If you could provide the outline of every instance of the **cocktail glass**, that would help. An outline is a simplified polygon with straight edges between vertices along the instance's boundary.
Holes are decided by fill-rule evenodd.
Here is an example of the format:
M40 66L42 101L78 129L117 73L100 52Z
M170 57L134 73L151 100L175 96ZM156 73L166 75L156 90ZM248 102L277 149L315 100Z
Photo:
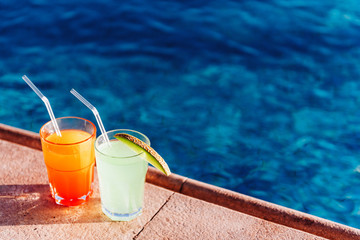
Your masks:
M113 220L118 221L129 221L142 214L144 191L145 178L148 167L148 163L142 158L143 152L138 154L134 152L121 142L114 138L114 135L118 133L124 133L129 134L141 140L150 146L150 140L143 134L132 130L120 129L106 132L110 142L106 142L104 135L100 135L95 142L95 149L97 168L99 180L102 209L103 213Z
M48 178L52 196L59 205L73 206L81 204L87 201L92 193L92 189L95 161L94 144L96 137L96 126L88 120L76 117L65 117L63 118L57 118L56 121L62 134L59 137L55 132L54 125L50 122L46 123L40 130L40 134L45 164L47 168Z

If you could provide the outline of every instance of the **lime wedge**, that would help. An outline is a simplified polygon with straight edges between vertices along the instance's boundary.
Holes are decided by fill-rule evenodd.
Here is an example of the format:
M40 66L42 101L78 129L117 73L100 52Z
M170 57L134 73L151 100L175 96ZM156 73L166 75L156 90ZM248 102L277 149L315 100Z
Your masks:
M114 137L123 143L136 152L144 152L144 159L158 169L168 176L172 173L171 172L167 164L161 156L152 148L150 146L139 139L128 134L120 133L114 135Z

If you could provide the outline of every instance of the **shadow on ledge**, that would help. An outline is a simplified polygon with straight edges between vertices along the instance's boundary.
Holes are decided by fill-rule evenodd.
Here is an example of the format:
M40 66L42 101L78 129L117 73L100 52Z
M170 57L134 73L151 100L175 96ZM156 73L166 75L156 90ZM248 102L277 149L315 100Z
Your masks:
M85 223L96 222L110 222L111 220L104 215L101 210L101 203L99 198L91 198L87 203L78 206L68 207L57 205L52 198L50 192L48 185L0 185L0 226L11 225L22 225L45 224Z

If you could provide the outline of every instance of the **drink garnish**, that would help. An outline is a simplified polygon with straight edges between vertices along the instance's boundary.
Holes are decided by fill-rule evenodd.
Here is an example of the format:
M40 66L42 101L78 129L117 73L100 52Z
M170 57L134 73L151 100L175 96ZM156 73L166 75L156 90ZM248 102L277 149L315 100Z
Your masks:
M172 173L171 172L167 164L163 158L152 148L150 146L139 139L135 137L128 134L122 133L118 133L114 135L114 137L125 144L136 152L143 152L145 156L145 160L161 171L168 176Z

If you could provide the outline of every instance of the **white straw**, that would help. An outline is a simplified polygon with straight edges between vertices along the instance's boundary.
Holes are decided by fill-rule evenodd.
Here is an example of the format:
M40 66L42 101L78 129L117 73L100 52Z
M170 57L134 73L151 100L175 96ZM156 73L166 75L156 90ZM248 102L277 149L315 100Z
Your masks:
M46 107L51 119L52 123L57 135L60 136L61 136L61 133L59 127L57 123L54 115L52 109L48 100L40 91L31 81L26 75L23 75L22 78L32 89L40 98L45 104Z
M96 108L81 95L74 89L73 90L72 88L70 92L79 100L91 110L95 116L95 117L100 128L101 132L104 137L106 142L109 143L109 139L107 135L104 127L99 114Z

